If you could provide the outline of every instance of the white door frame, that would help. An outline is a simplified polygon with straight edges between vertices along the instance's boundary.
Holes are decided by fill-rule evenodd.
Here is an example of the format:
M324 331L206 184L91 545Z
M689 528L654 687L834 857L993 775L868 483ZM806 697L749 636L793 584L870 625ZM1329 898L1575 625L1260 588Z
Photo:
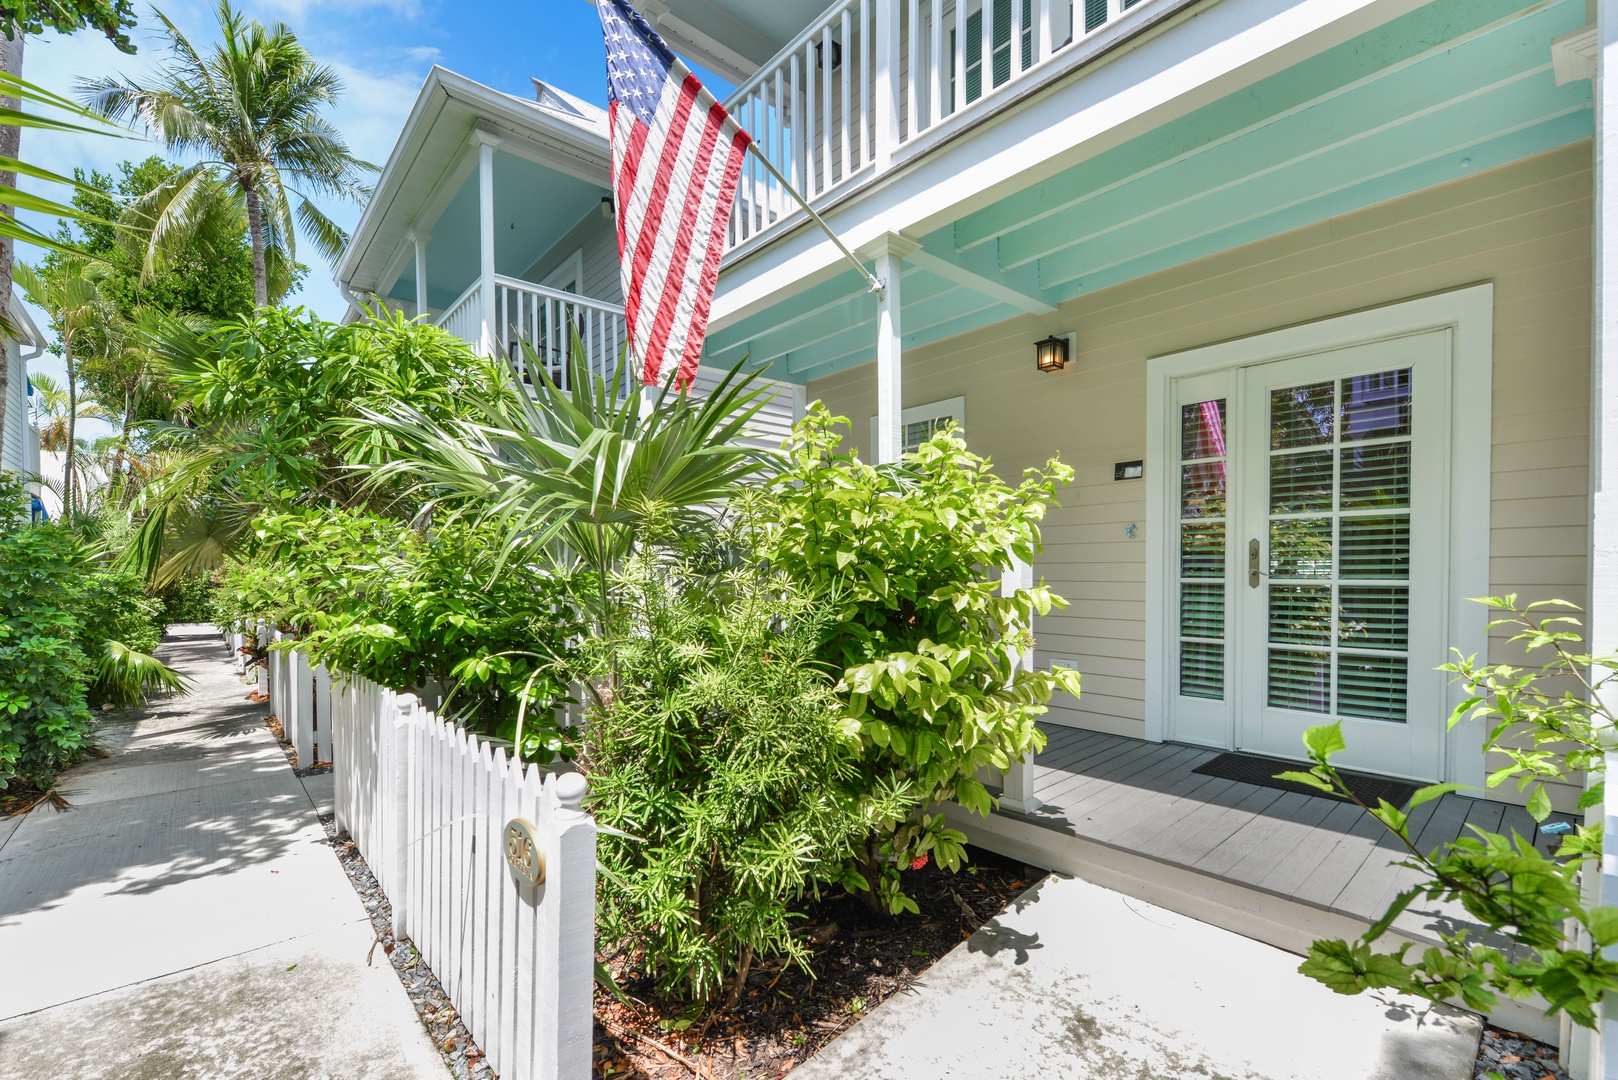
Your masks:
M1296 357L1429 330L1451 328L1454 343L1448 424L1450 444L1448 574L1444 621L1448 643L1466 654L1487 655L1487 611L1467 598L1489 595L1490 460L1492 425L1492 284L1482 284L1149 359L1148 364L1147 462L1145 727L1147 740L1160 741L1174 737L1169 728L1169 698L1173 688L1172 641L1177 624L1169 561L1177 553L1171 534L1178 521L1178 410L1173 389L1176 379ZM1481 786L1484 775L1481 729L1463 723L1446 734L1444 780ZM1459 687L1450 686L1445 698L1451 708L1463 699Z

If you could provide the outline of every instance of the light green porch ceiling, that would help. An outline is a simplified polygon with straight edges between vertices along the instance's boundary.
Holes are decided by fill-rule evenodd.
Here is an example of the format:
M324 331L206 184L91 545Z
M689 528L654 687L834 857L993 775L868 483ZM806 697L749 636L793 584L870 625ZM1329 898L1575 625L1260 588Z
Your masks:
M1029 187L920 239L926 252L988 274L1023 295L1052 304L1588 138L1594 129L1588 80L1557 87L1551 67L1550 41L1585 24L1585 0L1532 4L1522 0L1436 0L1406 15ZM875 303L851 272L711 335L703 362L728 366L746 353L777 377L802 382L874 360ZM908 268L904 279L902 327L907 349L1012 318L1019 310L928 271Z
M497 150L494 156L495 272L519 277L575 227L586 214L597 210L608 189L545 167L530 160ZM462 294L479 276L480 251L479 177L474 167L436 220L428 229L427 268L429 304L438 310L446 307ZM413 256L387 294L394 299L411 302L416 298Z

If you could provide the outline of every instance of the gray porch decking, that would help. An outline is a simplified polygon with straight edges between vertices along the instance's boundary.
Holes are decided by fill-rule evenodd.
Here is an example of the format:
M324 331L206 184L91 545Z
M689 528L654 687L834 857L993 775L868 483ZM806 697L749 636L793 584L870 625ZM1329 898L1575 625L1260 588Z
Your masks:
M1005 816L1368 922L1378 918L1397 894L1415 880L1415 871L1389 865L1404 852L1380 824L1353 804L1196 774L1193 770L1219 752L1176 743L1156 743L1047 724L1048 746L1034 761L1034 794L1044 804L1032 814ZM1533 819L1520 807L1452 794L1417 808L1410 817L1419 849L1427 851L1468 832L1467 825L1534 838L1541 850L1554 850L1559 838L1539 835ZM1394 924L1405 935L1436 940L1436 931L1456 924L1420 900Z

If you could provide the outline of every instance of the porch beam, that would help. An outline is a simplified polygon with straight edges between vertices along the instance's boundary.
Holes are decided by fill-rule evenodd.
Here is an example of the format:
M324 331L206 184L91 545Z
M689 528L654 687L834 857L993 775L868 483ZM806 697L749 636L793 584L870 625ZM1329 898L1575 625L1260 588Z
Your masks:
M1162 138L1145 145L1112 148L1067 171L960 218L954 226L956 245L963 249L974 247L1075 207L1138 176L1179 163L1246 137L1397 71L1444 54L1523 16L1521 0L1479 0L1462 6L1426 6L1389 21L1372 31L1374 45L1368 49L1350 40L1317 55L1306 68L1289 68L1258 81L1245 93L1165 124Z
M879 464L899 461L902 450L902 407L901 373L902 333L902 259L919 248L917 242L888 231L862 247L858 253L861 258L874 262L876 276L885 286L878 300L876 335L878 443L874 455Z
M477 147L478 157L480 234L480 253L481 351L484 356L491 357L496 355L496 321L494 193L493 161L495 149L501 141L496 137L480 130L474 132L472 138Z
M950 258L919 248L906 258L910 264L1029 314L1054 314L1058 308L1045 297L1033 272L1009 273L1000 269L990 249L985 248L956 253Z

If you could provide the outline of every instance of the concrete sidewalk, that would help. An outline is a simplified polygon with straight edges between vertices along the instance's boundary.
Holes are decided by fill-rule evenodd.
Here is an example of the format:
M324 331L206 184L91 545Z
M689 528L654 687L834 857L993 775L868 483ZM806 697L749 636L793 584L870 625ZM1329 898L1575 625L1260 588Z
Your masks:
M1026 1080L1031 1077L1069 1080L1471 1080L1481 1032L1479 1017L1382 994L1343 997L1296 973L1299 957L1079 880L1051 876L926 972L907 992L892 997L792 1073L792 1080L947 1080Z
M372 936L365 911L330 849L311 798L263 724L267 707L248 703L213 627L176 627L158 654L196 681L192 695L160 702L138 719L105 729L100 743L114 753L66 773L63 786L74 808L62 814L44 808L0 826L0 1078L327 1078L441 1078L445 1070L388 962L365 963Z

